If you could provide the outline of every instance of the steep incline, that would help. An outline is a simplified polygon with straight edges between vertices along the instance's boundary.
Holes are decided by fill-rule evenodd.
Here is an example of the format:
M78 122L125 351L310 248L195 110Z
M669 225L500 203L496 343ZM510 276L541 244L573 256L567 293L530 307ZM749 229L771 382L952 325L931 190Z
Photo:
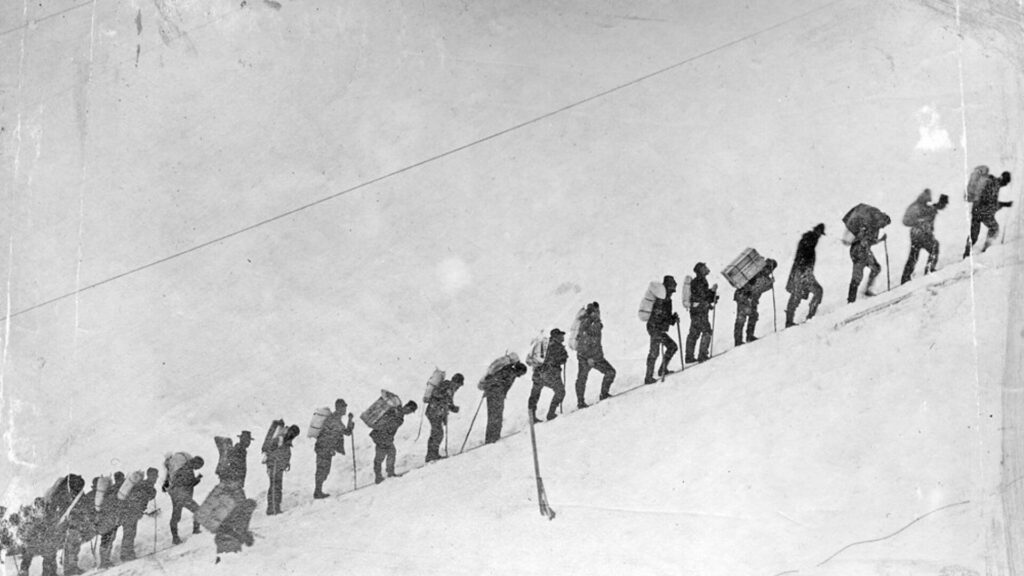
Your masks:
M1022 263L1000 249L977 260L973 284L968 263L952 266L931 277L716 358L710 363L538 427L541 469L556 519L550 522L538 515L528 435L523 434L340 497L310 504L302 473L287 476L286 514L272 519L256 516L257 545L219 565L218 574L328 573L339 570L360 574L776 574L847 574L964 575L985 573L1000 534L991 532L999 516L1000 405L1004 319L997 308ZM112 571L111 575L154 572L166 575L205 573L214 554L209 535L200 535L171 550ZM415 465L408 445L401 445L402 467ZM251 485L266 485L258 473Z

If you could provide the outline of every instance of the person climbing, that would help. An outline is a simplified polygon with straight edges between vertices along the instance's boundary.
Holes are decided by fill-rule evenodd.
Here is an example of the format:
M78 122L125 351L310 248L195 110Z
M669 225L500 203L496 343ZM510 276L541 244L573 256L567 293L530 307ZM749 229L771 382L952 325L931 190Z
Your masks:
M431 428L427 443L427 450L425 461L430 462L444 458L440 453L440 445L444 439L449 413L458 413L459 407L454 402L454 395L464 384L463 374L457 373L449 380L443 380L433 391L425 409L427 418L430 424Z
M739 346L744 344L744 329L747 343L757 340L755 333L756 324L759 318L758 311L759 300L763 293L772 289L774 282L773 273L777 266L777 262L769 257L766 262L764 267L743 286L735 291L734 300L737 305L737 314L734 326L734 345Z
M819 223L811 230L803 234L798 244L790 274L785 288L790 295L786 308L786 316L785 327L795 326L794 317L799 304L810 296L811 298L806 319L811 320L815 315L823 297L823 289L816 279L814 273L814 269L816 261L816 247L821 237L825 235L825 227L824 223Z
M557 328L550 330L547 348L542 363L534 368L532 379L533 385L528 401L528 407L534 422L541 422L536 416L536 411L542 389L547 386L553 390L554 394L547 413L547 420L551 421L557 417L557 409L565 395L565 388L562 379L562 367L568 359L568 354L562 343L565 333Z
M903 224L910 227L910 251L901 278L901 283L906 283L911 280L920 252L923 248L929 255L924 270L924 275L935 271L939 255L939 244L934 234L934 224L938 211L944 209L948 204L948 196L943 193L935 204L929 204L932 200L932 194L930 189L925 189L907 209L904 216Z
M314 446L316 457L315 488L313 496L316 500L328 497L328 493L323 492L323 485L330 473L333 456L337 454L345 455L345 436L351 436L354 428L354 422L353 415L349 412L347 425L343 420L347 410L347 404L344 399L338 398L335 403L335 410L324 421L320 432L316 439Z
M613 366L605 359L602 343L603 324L601 318L599 302L592 302L586 306L585 313L580 321L576 344L578 367L575 389L578 408L586 408L585 396L587 379L591 369L598 370L603 376L600 392L599 401L611 397L610 388L616 376L616 372Z
M526 374L528 370L526 365L518 361L506 365L493 373L486 376L481 384L484 396L487 403L487 422L485 436L485 444L495 443L500 439L503 422L503 414L505 399L515 379Z
M714 308L719 298L715 290L710 287L707 278L711 271L704 262L698 262L694 267L695 278L690 283L690 329L686 340L685 363L704 362L710 358L710 347L713 334L709 314ZM700 344L698 357L693 356L699 339Z

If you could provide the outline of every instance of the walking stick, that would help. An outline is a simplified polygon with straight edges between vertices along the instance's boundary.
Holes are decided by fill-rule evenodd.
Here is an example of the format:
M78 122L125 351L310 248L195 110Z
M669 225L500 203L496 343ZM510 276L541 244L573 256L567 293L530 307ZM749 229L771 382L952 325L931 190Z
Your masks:
M564 414L563 408L564 396L566 388L566 376L567 368L566 364L563 364L562 374L563 394L563 398L561 402L560 400L559 406L559 410L560 414Z
M535 475L537 486L539 511L542 516L546 516L550 520L555 519L555 513L548 504L545 489L544 491L543 482L539 472L539 462L533 420L532 411L528 416L535 469Z
M883 237L883 244L884 248L886 265L887 283L887 291L891 289L891 281L889 265L889 256L887 246L887 235Z
M776 295L774 285L774 278L772 278L772 286L773 312L773 323L774 331L777 332L777 314L776 299Z
M711 337L709 349L709 358L713 356L714 336L715 328L716 314L717 308L713 305L711 309L712 311L712 322Z
M449 457L448 444L448 432L447 421L442 424L444 425L445 439L445 457Z
M483 404L485 398L482 394L480 401L472 419L470 425L463 443L460 449L460 455L464 450L467 442L478 414Z
M353 489L357 491L357 467L355 445L354 438L354 434L352 434L351 441L352 450L353 472Z
M421 416L416 437L414 441L415 443L420 438L424 416L426 410L425 409L422 413L421 411Z
M681 366L680 372L682 372L685 368L684 350L683 348L684 344L682 339L681 332L680 322L678 319L676 322L678 343L678 347Z
M157 533L158 529L156 509L155 498L154 500L154 510L153 514L154 524L154 530L153 537L154 545L153 544L154 555L157 551Z

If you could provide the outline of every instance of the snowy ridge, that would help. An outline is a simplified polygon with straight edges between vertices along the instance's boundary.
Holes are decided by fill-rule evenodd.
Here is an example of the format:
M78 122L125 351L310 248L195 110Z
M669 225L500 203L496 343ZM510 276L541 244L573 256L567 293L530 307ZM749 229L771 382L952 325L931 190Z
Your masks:
M983 387L973 386L973 367L959 358L971 341L964 297L973 271L980 296L997 303L1019 261L1008 257L1016 245L990 250L971 267L967 262L732 351L696 368L537 427L542 473L556 519L550 522L538 515L528 435L520 434L439 463L421 466L422 446L399 442L400 468L417 467L403 477L321 501L309 501L306 476L286 474L285 514L272 518L254 516L257 545L221 562L217 574L321 573L339 567L358 574L577 574L879 574L896 569L901 574L981 574L991 545L988 519L999 500L999 424L999 374L1001 351L996 348L999 306L981 307ZM210 535L198 535L179 547L110 570L109 574L205 574L214 556ZM351 480L348 458L340 459L329 482L337 492ZM507 434L523 427L525 405L509 402ZM250 472L249 491L264 501L265 481L255 469ZM635 369L625 371L627 383L641 377ZM145 519L138 541L147 542Z

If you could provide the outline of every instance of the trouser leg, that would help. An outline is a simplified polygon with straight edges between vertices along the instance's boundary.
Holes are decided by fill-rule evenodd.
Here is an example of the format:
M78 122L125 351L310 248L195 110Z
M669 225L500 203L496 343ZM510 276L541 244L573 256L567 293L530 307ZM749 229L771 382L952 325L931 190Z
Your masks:
M578 355L578 369L575 384L575 390L578 406L581 406L585 404L585 399L586 385L591 367L588 359Z
M901 283L905 283L910 281L918 259L921 247L912 236L910 251L901 278Z
M485 443L494 443L500 439L503 420L504 397L496 395L489 395L486 397L487 407L487 424L485 436Z
M386 456L385 469L388 476L396 476L395 469L397 452L395 444L391 444L386 447L385 452Z
M373 464L373 468L376 482L380 482L383 481L384 477L382 473L382 465L387 455L387 448L375 443L375 454Z
M429 462L440 458L440 446L444 436L443 425L443 421L439 418L432 418L428 418L431 427L430 434L427 441L427 446L426 461Z
M613 366L605 359L603 357L594 364L593 368L603 374L600 397L602 400L610 395L610 388L614 380L617 373Z
M653 379L654 372L656 363L661 351L661 340L660 333L648 329L649 339L649 350L647 360L645 376L645 380L649 381Z
M552 379L550 385L554 391L554 395L549 406L547 417L548 420L553 419L557 414L557 409L564 399L565 393L565 388L560 378L556 379Z
M323 484L330 474L333 455L319 452L316 455L315 488L315 494L321 494L323 489Z
M661 340L665 350L661 365L659 369L659 376L667 372L669 363L676 353L678 349L676 343L665 333L661 333Z
M928 253L928 258L925 269L925 274L936 272L939 255L939 244L937 240L934 236L931 236L930 240L925 248Z
M135 550L134 545L137 534L138 519L129 519L123 524L122 539L122 543L120 551L120 559L124 561L135 559Z
M823 287L813 278L810 279L811 284L809 290L811 297L807 319L810 319L814 317L823 298Z
M759 315L756 307L751 307L747 316L746 331L746 337L747 343L755 339L755 331L756 325L759 319Z

